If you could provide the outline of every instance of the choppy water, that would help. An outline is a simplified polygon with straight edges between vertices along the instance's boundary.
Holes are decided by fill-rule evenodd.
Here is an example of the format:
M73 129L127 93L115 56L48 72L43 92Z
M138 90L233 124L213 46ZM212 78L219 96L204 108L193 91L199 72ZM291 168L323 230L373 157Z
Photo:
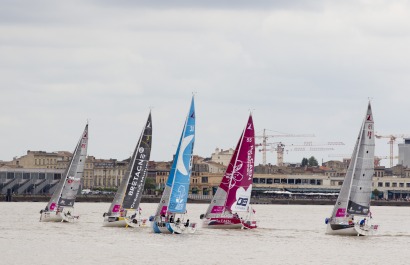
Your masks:
M346 237L325 235L324 218L330 214L332 206L262 205L254 205L259 221L260 228L255 230L220 230L200 229L193 235L173 235L155 234L149 229L135 230L131 229L102 227L102 214L108 209L109 203L76 203L76 214L82 215L77 223L39 223L39 211L46 203L0 203L1 213L0 217L0 264L164 264L168 265L179 264L388 264L410 264L410 208L402 207L372 207L373 216L380 226L379 236L370 237ZM188 208L191 221L199 221L199 215L206 210L207 204L190 204ZM142 204L143 212L149 215L154 212L157 204Z

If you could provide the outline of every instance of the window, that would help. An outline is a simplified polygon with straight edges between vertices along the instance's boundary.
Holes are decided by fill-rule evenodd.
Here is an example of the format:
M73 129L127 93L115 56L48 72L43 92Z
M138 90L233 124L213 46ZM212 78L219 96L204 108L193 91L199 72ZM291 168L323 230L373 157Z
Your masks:
M399 183L399 187L404 187L404 183Z
M397 183L393 182L392 185L392 187L397 187Z
M201 182L204 183L208 183L208 177L202 177Z
M268 178L267 180L267 184L273 184L273 179L272 178Z
M383 187L383 183L382 182L378 182L378 187Z
M339 181L338 184L340 186L342 186L343 182L344 181Z
M14 179L14 172L7 172L7 179Z
M410 183L406 183L406 187L409 188L410 188Z
M385 182L385 187L390 187L390 183L389 182Z
M23 172L23 179L30 179L30 173L25 172L24 174Z
M39 179L45 179L46 178L45 173L39 173Z
M259 178L253 178L253 183L259 183Z
M295 184L295 179L288 179L288 184Z
M274 183L280 183L280 179L275 178L274 181Z

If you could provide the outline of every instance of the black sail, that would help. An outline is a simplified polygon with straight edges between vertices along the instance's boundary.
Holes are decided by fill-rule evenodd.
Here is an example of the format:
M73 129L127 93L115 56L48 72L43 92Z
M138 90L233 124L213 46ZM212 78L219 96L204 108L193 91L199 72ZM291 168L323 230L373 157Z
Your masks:
M148 163L150 157L152 140L152 126L151 113L150 113L145 127L131 159L130 164L126 173L129 177L128 180L128 184L124 196L123 205L122 205L124 209L138 209L144 188L145 182L147 177Z

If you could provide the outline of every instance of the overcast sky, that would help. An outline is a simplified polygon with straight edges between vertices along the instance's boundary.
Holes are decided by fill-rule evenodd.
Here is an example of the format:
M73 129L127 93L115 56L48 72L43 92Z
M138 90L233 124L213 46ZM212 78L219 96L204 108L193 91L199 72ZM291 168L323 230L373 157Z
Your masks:
M285 156L285 162L300 162L302 158L313 155L320 161L334 159L328 154L351 154L366 109L368 98L372 99L376 131L380 134L410 134L410 124L407 118L410 112L410 3L406 1L189 1L91 1L34 1L2 0L0 4L0 122L2 134L0 138L0 160L10 161L14 156L22 156L29 150L57 151L62 150L73 151L87 120L90 124L88 154L101 158L127 159L134 148L151 106L153 121L153 147L151 159L161 161L172 160L189 106L191 95L195 92L197 127L194 153L208 158L216 147L224 149L234 147L246 123L249 110L253 110L255 128L260 136L263 129L270 129L269 133L314 134L314 138L269 138L269 142L284 142L290 150ZM345 146L334 146L335 151L317 152L292 151L291 144L302 144L308 140L321 145L331 141L344 142ZM376 155L389 156L388 139L377 139L376 144ZM268 152L268 162L276 163L276 153ZM257 153L257 162L261 162L261 153Z

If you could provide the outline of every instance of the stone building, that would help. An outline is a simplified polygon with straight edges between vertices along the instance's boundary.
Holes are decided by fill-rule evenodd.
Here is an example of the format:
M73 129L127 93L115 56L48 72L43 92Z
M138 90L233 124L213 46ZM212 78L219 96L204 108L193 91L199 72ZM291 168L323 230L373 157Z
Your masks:
M235 151L231 148L227 150L216 148L214 153L212 153L211 157L211 161L214 162L218 163L222 165L227 166L229 163L232 156L234 152Z

